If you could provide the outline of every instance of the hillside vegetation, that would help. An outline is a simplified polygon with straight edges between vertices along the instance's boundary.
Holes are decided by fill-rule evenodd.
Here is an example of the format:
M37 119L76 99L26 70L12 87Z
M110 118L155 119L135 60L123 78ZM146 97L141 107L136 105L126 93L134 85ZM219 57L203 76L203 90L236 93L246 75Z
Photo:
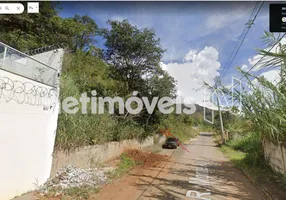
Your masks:
M133 91L138 91L137 97L147 97L151 103L153 97L176 97L176 80L160 67L160 62L165 51L160 44L160 40L152 29L140 29L126 21L108 21L109 28L105 29L98 27L95 21L88 16L75 16L71 18L63 18L58 15L53 2L41 2L41 13L32 16L26 13L18 15L0 15L1 30L0 35L1 41L17 49L25 52L40 47L56 44L64 45L66 49L62 67L60 90L60 101L70 96L78 99L85 91L89 97L94 89L97 93L96 97L121 97L125 100L131 96ZM179 115L175 114L163 115L156 107L152 114L148 113L145 107L138 115L119 114L119 110L115 107L115 114L83 114L79 111L75 114L68 114L62 111L59 116L55 147L59 149L69 149L81 146L133 138L143 139L151 135L160 134L160 128L171 128L172 133L184 140L196 134L192 126L193 121L189 115L183 114ZM105 41L105 45L103 49L98 48L95 35Z

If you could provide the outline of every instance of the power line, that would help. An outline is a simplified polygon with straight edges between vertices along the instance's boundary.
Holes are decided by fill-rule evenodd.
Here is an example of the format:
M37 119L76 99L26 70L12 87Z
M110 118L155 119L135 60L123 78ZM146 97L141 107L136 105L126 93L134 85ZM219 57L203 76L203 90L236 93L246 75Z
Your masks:
M248 24L247 23L248 27L247 31L242 40L237 50L236 51L234 56L231 61L229 65L231 65L235 58L242 45L242 44L244 41L251 27L251 26L254 22L257 17L257 16L259 13L264 3L263 1L261 5L259 8L259 9L251 22L250 20Z
M231 53L228 58L228 59L225 63L224 65L226 66L230 66L228 64L230 60L230 59L234 54L235 50L242 39L244 34L245 34L245 32L247 28L247 27L246 25L243 29L234 47L231 52ZM258 2L256 2L255 6L252 11L252 13L251 13L247 22L249 22L252 18L258 4ZM226 67L225 67L222 72L222 77L225 73L226 69ZM246 22L245 26L246 24L247 24Z
M237 42L235 45L233 50L227 62L229 62L230 58L234 55L233 54L239 43L239 41L241 41L243 37L244 34L245 36L245 31L247 30L249 26L245 26L241 33ZM250 15L248 20L247 23L244 24L247 25L251 20L253 16L257 6L259 2L256 2L255 6L252 11L251 15Z
M241 34L240 37L233 50L233 52L235 52L233 56L233 53L231 54L227 62L226 61L227 66L222 73L222 76L224 76L224 75L229 69L234 60L240 49L249 31L257 17L264 3L263 1L260 6L256 12L255 16L252 18L253 15L255 11L258 4L258 2L257 2L250 16L248 22L244 25L246 25ZM229 59L230 61L228 65L228 63ZM238 48L237 46L238 44Z
M237 48L238 42L239 41L241 40L245 30L246 30L246 26L245 26L240 35L239 36L239 37L234 47L231 52L230 56L229 55L228 60L224 63L224 67L229 61L230 57L232 57L232 56L234 52L235 48ZM254 12L255 11L257 6L259 2L257 1L254 8L253 8L251 13L247 22L249 22L253 16ZM225 48L225 46L224 46L222 51L219 52L223 52L223 51ZM225 71L225 69L222 70Z

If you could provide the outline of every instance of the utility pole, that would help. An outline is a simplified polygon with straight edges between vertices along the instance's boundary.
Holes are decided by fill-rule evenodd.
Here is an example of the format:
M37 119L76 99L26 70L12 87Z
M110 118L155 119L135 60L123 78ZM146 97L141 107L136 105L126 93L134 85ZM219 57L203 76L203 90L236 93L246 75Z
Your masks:
M218 95L216 95L217 101L218 109L220 120L221 130L222 144L226 143L225 142L224 133L224 129L222 117L220 106Z
M224 144L225 143L224 132L223 122L221 110L220 103L218 95L218 91L220 91L219 87L222 85L220 80L219 77L215 77L214 79L214 83L213 85L207 84L209 83L204 82L205 87L213 93L215 94L217 103L218 109L220 120L221 130L222 144Z

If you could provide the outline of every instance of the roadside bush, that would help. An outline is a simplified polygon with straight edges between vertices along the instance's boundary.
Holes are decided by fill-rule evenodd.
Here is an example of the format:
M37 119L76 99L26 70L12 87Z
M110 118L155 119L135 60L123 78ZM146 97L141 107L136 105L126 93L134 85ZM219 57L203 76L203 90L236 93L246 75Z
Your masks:
M103 143L110 141L118 141L126 139L137 138L143 135L144 129L132 121L124 122L114 117L109 114L82 114L80 111L75 114L69 114L62 111L59 116L58 121L58 127L57 131L55 147L59 149L70 149L82 146L92 145L96 144ZM71 96L77 98L80 96L80 91L77 86L73 77L71 76L63 76L61 82L61 94L60 96L61 102L67 97Z
M263 150L260 135L254 132L250 132L246 134L231 140L230 141L226 143L226 145L236 150L246 153L246 158L245 156L246 161L252 164L260 164L265 161L263 161Z
M279 36L277 37L272 33L265 32L263 38L268 45L275 49L275 51L260 50L260 56L264 58L260 64L260 70L265 69L271 69L275 68L278 72L278 75L275 79L275 81L271 81L261 74L255 75L244 71L240 68L238 68L241 73L246 79L247 83L242 91L238 91L230 92L236 101L241 101L242 107L242 112L247 119L251 121L255 131L261 135L261 138L266 138L274 142L286 141L286 69L286 45L281 42L281 41L284 36Z
M129 171L134 167L140 163L136 163L136 161L126 155L126 153L122 153L124 154L121 154L120 158L120 162L117 168L109 174L109 178L114 179L121 177L121 176Z
M58 127L56 137L55 148L67 150L83 146L98 144L100 144L111 141L119 141L127 139L134 139L143 140L147 137L154 134L160 134L160 128L170 128L172 133L182 141L186 140L197 135L199 132L192 127L192 118L187 115L178 115L172 114L165 116L163 121L158 123L159 129L152 132L148 130L146 131L142 125L133 120L126 120L115 115L105 114L82 114L80 111L75 114L68 114L63 111L59 114L58 123ZM62 75L61 84L61 91L60 98L61 102L67 97L71 96L79 99L81 93L76 80L77 78L69 74Z
M184 122L189 121L187 118L191 118L190 116L182 114L181 115L171 114L161 123L160 128L161 129L169 128L172 135L176 136L178 138L182 141L185 141L198 135L199 131L192 126L192 123L185 124L187 123Z

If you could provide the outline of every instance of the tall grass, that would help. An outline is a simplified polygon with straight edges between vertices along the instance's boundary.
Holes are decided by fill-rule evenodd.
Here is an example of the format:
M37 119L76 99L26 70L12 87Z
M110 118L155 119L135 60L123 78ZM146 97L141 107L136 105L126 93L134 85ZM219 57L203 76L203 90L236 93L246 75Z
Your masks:
M199 131L192 126L193 124L194 123L190 120L194 118L191 118L190 116L182 114L181 115L171 114L165 119L163 121L160 125L160 129L162 129L166 128L170 129L171 134L178 138L182 141L185 141L196 136L199 132Z
M246 153L245 159L249 164L253 165L262 164L260 163L264 162L263 151L260 135L254 132L249 132L249 133L242 135L233 139L226 143L226 145L234 149L235 150L242 151L240 152Z
M125 139L129 139L133 138L138 137L144 133L144 129L138 125L134 122L130 121L125 123L118 120L109 114L82 114L80 111L75 114L68 114L62 111L59 116L58 123L58 127L56 137L56 142L55 147L59 149L69 149L77 147L96 144L103 143L110 141L119 141ZM72 76L63 76L61 82L61 93L60 97L61 101L68 96L72 96L79 99L80 92Z
M260 74L259 75L255 75L245 72L238 68L240 72L244 75L247 84L243 85L244 89L241 91L228 92L239 101L241 98L242 108L242 112L245 118L252 122L252 126L256 132L260 134L261 138L265 138L274 142L286 142L286 61L286 45L281 43L280 39L275 38L273 34L265 32L264 38L270 46L274 47L273 51L269 52L264 50L260 50L260 53L263 59L259 64L260 66L260 70L265 69L267 70L275 68L279 72L275 82L270 81Z
M115 115L117 114L111 115L106 112L105 114L90 114L92 113L83 114L80 112L81 108L79 103L79 111L75 114L68 114L63 111L59 114L55 146L56 149L64 149L66 150L88 145L100 144L111 141L120 141L126 139L134 139L143 140L149 136L156 134L160 134L160 128L171 128L173 133L182 140L185 140L196 135L196 131L191 128L192 124L191 117L186 115L174 115L176 114L164 115L158 112L155 112L156 117L153 122L147 125L143 124L141 120L145 121L144 117L141 119L132 116L127 119L123 116ZM97 95L102 97L109 96L116 96L118 91L118 83L109 76L110 70L108 65L98 58L81 52L78 52L74 54L68 54L64 57L60 89L60 99L61 103L66 97L75 97L76 99L80 98L81 93L86 92L88 93L92 90L97 90ZM88 111L90 111L90 105L88 102Z
M148 136L155 134L160 134L160 128L170 128L172 133L182 141L189 139L190 137L194 137L198 134L197 130L192 128L191 116L173 115L166 116L164 120L159 124L159 128L153 132L147 132L142 126L131 120L126 121L109 114L82 114L80 111L75 114L68 114L63 111L59 114L58 123L58 127L56 137L55 148L67 150L83 146L98 144L100 144L111 141L120 141L126 139L136 139L140 140L144 139ZM61 91L60 98L61 102L67 97L71 96L79 99L81 92L73 76L69 75L64 76L62 76L61 85Z

